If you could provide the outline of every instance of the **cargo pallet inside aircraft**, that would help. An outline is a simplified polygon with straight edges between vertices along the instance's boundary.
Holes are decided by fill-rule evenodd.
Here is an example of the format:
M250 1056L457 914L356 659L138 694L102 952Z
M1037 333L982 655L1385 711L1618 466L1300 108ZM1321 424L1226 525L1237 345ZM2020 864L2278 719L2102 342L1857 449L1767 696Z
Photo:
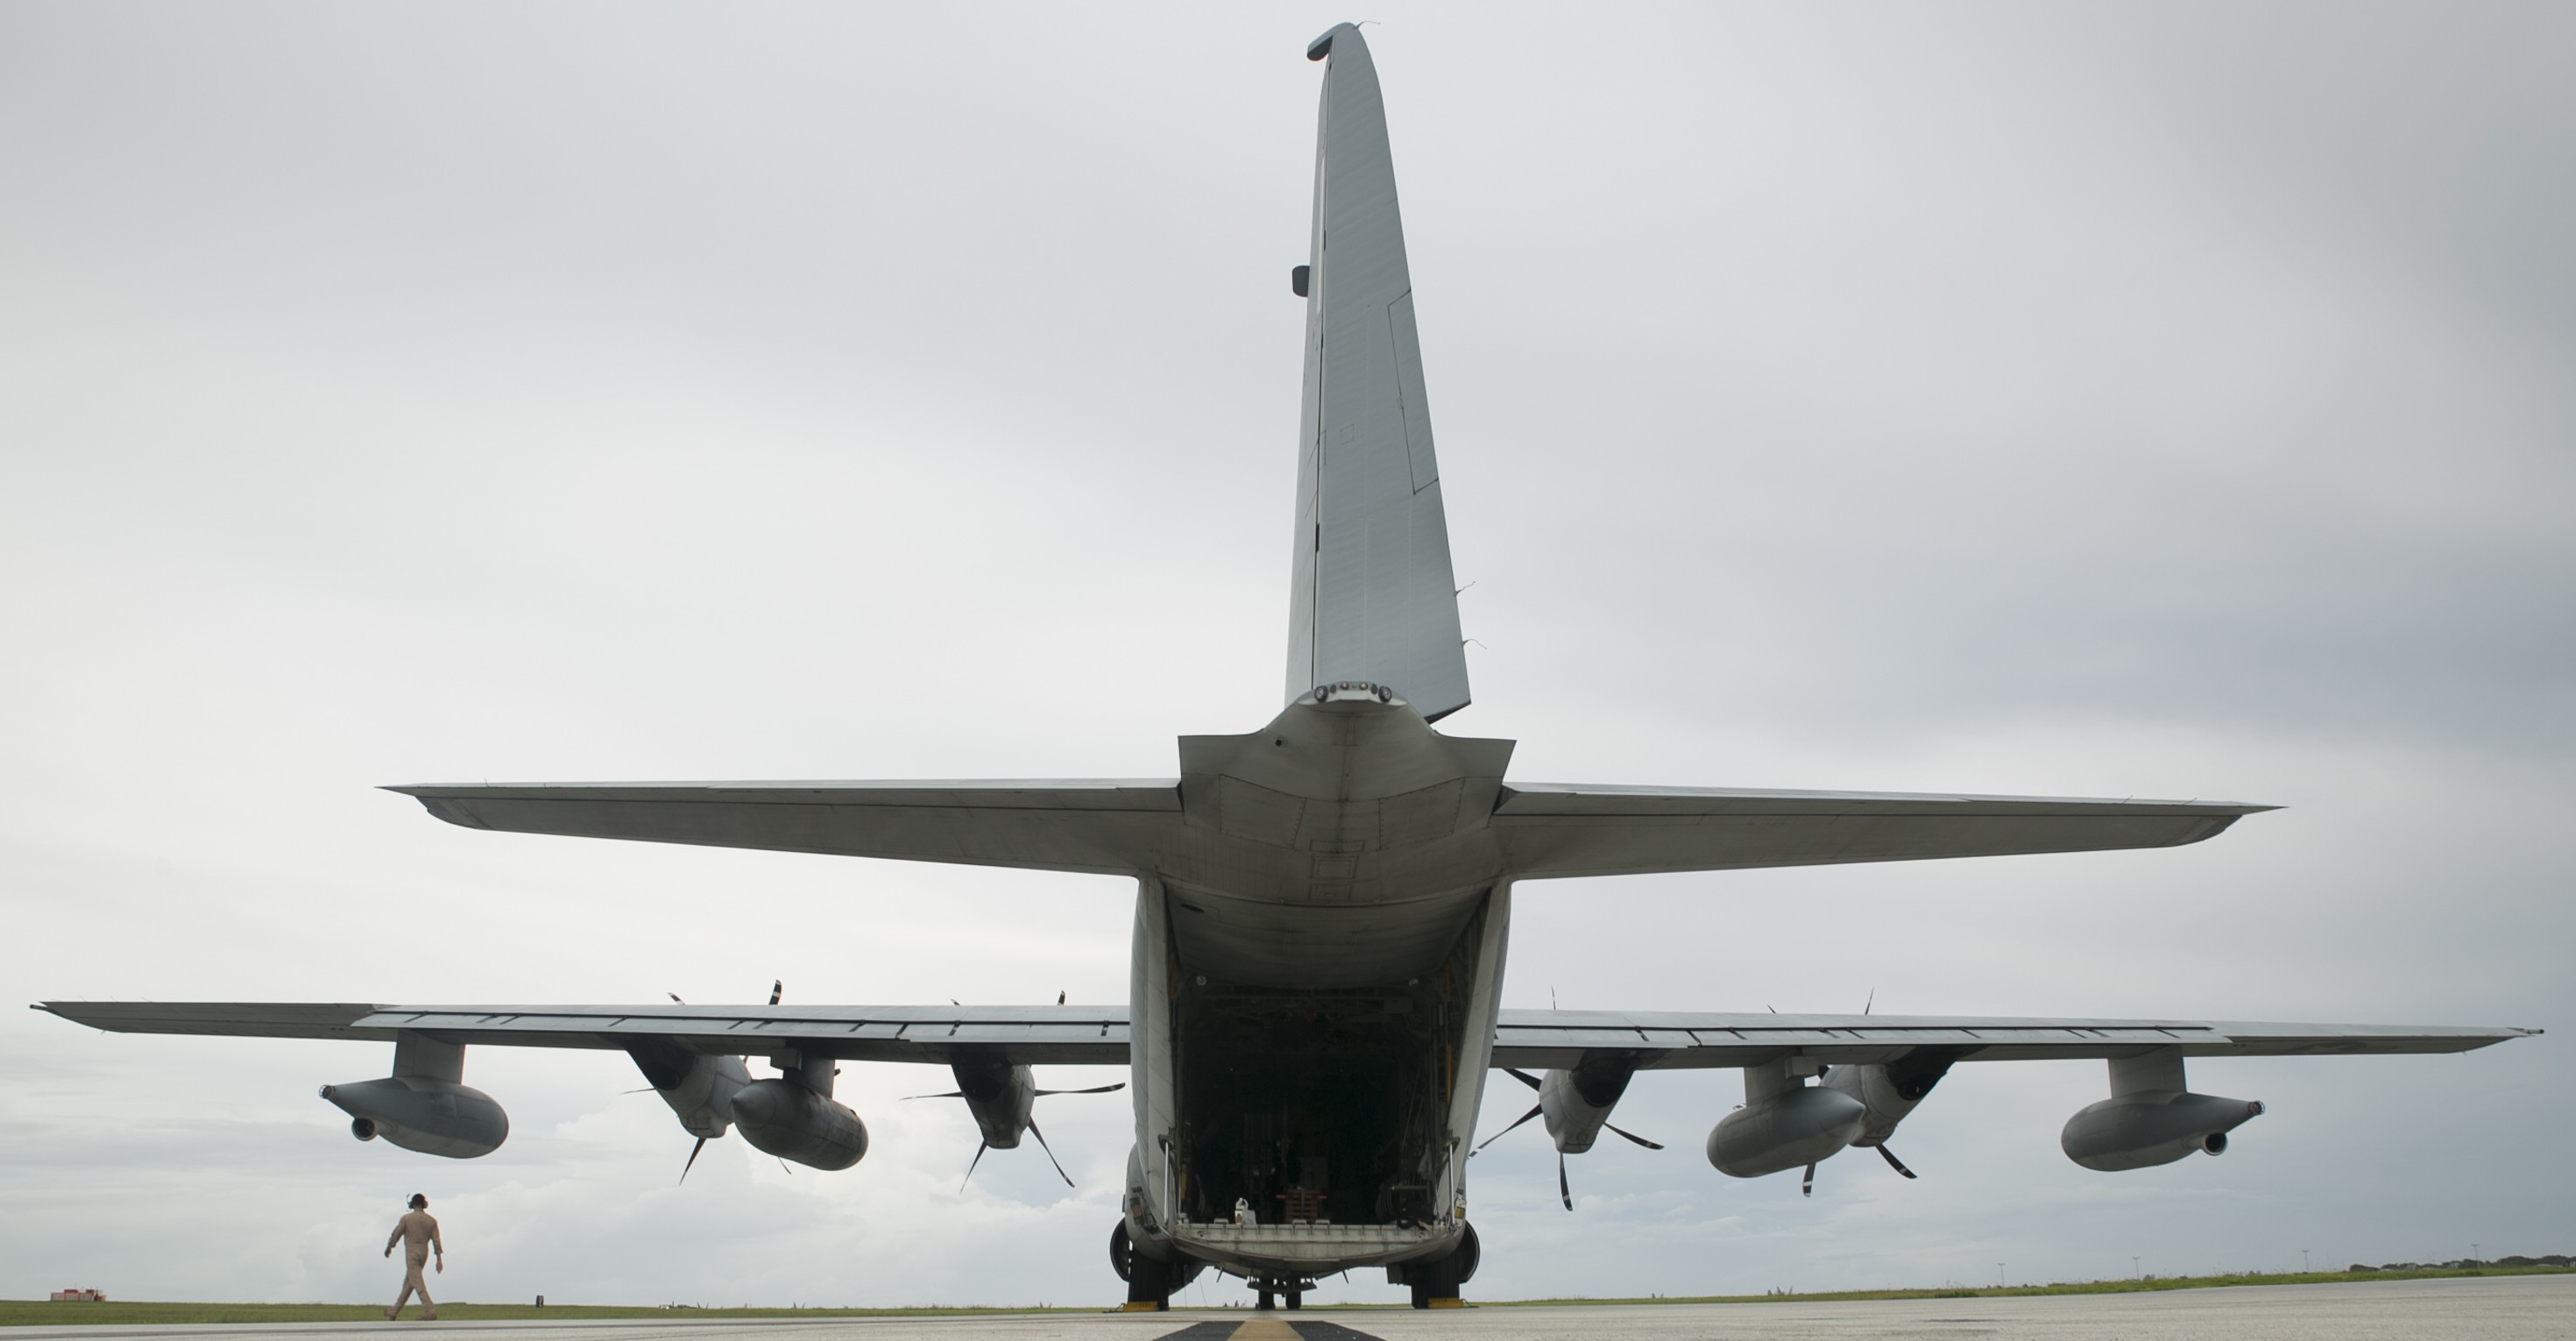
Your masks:
M1707 1159L1730 1177L1765 1177L1866 1146L1911 1178L1885 1142L1952 1066L1966 1061L2107 1059L2111 1094L2067 1123L2062 1148L2085 1168L2122 1171L2218 1151L2262 1105L2190 1092L2186 1057L2467 1051L2536 1030L2114 1020L1500 1010L1514 883L1532 879L2173 846L2206 840L2262 806L2223 803L1566 785L1506 781L1513 741L1445 735L1431 726L1470 701L1383 105L1365 41L1345 23L1308 49L1325 67L1310 258L1291 278L1308 312L1286 707L1258 732L1182 738L1176 780L401 786L443 821L484 829L1122 875L1138 885L1127 1007L571 1006L47 1002L42 1008L103 1030L381 1040L395 1045L389 1077L322 1089L361 1137L451 1158L488 1154L508 1133L500 1105L462 1082L465 1048L482 1045L625 1050L699 1144L735 1129L755 1148L821 1169L850 1168L868 1152L867 1127L832 1095L839 1062L946 1064L990 1149L1035 1133L1036 1064L1125 1064L1137 1123L1110 1254L1132 1307L1155 1308L1207 1267L1294 1307L1319 1276L1381 1267L1423 1307L1454 1303L1479 1262L1465 1178L1486 1077L1497 1068L1530 1087L1561 1162L1609 1131L1612 1111L1638 1073L1677 1068L1742 1068L1746 1101L1708 1134Z

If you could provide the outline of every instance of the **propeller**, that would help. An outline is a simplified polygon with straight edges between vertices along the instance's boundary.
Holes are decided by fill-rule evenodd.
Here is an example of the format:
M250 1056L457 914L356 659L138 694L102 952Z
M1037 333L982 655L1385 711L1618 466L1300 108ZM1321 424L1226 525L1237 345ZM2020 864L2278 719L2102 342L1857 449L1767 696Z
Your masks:
M1812 1197L1815 1173L1817 1165L1814 1161L1806 1165L1802 1179L1801 1191L1803 1197Z
M1534 1106L1510 1124L1471 1149L1470 1157L1518 1127L1541 1115L1544 1103ZM1564 1152L1560 1150L1557 1156L1561 1202L1568 1211L1573 1210ZM1604 1128L1635 1144L1654 1150L1665 1149L1663 1145L1605 1122ZM1544 1081L1516 1068L1501 1068L1512 1077L1534 1090L1543 1090Z
M684 1165L684 1169L679 1181L683 1184L696 1159L705 1147L709 1138L701 1136L697 1141Z
M1127 1081L1079 1089L1061 1090L1036 1089L1032 1097L1109 1093L1126 1088ZM1027 1129L1035 1137L1058 1174L1072 1188L1075 1184L1054 1155L1042 1131L1032 1117ZM991 1148L989 1140L979 1140L979 1146L960 1184L961 1193L971 1181L972 1174L979 1165L983 1154ZM903 1101L945 1098L967 1098L963 1090L903 1096Z
M1035 1137L1057 1172L1070 1189L1076 1185L1064 1170L1052 1151L1042 1131L1032 1118L1028 1128Z
M783 979L776 979L773 983L773 988L769 998L768 1005L774 1007L780 1004L783 994Z
M1906 1179L1916 1179L1918 1176L1898 1159L1884 1144L1874 1147L1889 1166Z

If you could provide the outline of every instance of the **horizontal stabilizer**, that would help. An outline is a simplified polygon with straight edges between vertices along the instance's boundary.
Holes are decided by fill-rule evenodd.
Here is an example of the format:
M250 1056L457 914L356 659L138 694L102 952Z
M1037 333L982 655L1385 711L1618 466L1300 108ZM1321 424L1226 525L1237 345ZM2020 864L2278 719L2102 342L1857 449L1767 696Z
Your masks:
M1506 782L1490 824L1502 840L1506 868L1519 878L1613 875L2178 846L2213 837L2242 816L2275 807L2224 802L1606 786Z
M1126 874L1142 869L1160 834L1182 825L1177 779L420 785L386 788L418 799L437 817L468 828L1089 873Z

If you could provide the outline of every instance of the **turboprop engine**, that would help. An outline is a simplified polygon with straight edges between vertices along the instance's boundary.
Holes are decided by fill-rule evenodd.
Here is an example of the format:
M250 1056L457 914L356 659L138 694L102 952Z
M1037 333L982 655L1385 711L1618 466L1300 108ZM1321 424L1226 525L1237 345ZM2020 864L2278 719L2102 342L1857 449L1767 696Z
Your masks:
M998 1052L960 1048L952 1055L951 1069L960 1089L948 1092L910 1096L906 1099L959 1098L965 1101L982 1138L965 1176L969 1180L987 1149L1017 1149L1023 1132L1035 1135L1057 1172L1070 1188L1074 1182L1055 1158L1033 1116L1034 1099L1051 1095L1108 1093L1125 1088L1125 1082L1077 1090L1048 1090L1036 1088L1032 1067L1013 1063Z
M2109 1060L2112 1097L2080 1109L2061 1131L2061 1148L2074 1163L2098 1171L2120 1171L2169 1164L2196 1152L2219 1155L2228 1148L2228 1132L2266 1111L2263 1103L2188 1092L2180 1049L2166 1047L2138 1057Z
M1647 1149L1662 1150L1663 1145L1608 1123L1608 1117L1636 1072L1639 1058L1633 1051L1587 1051L1573 1069L1550 1069L1541 1078L1515 1068L1503 1068L1505 1072L1537 1092L1540 1100L1522 1116L1471 1150L1471 1156L1534 1118L1544 1117L1546 1131L1557 1150L1561 1202L1568 1211L1573 1211L1565 1156L1587 1152L1605 1129Z
M852 1110L830 1099L837 1068L826 1058L807 1059L781 1058L781 1077L751 1081L736 1090L731 1099L731 1117L749 1143L766 1153L826 1171L852 1167L866 1154L869 1140L865 1125Z
M474 1158L490 1153L507 1139L508 1123L505 1111L487 1095L461 1083L464 1046L407 1033L398 1036L392 1075L387 1078L319 1087L320 1096L352 1116L351 1132L360 1141L382 1138L404 1149L451 1158Z
M740 1056L695 1054L666 1039L656 1039L630 1046L627 1051L643 1076L674 1113L686 1131L704 1140L722 1137L731 1124L733 1099L740 1090L753 1082Z
M1805 1083L1823 1068L1809 1059L1791 1057L1744 1067L1746 1103L1714 1126L1706 1145L1707 1158L1720 1172L1733 1177L1752 1178L1822 1161L1856 1141L1869 1117L1869 1107L1843 1088Z
M1865 1110L1862 1124L1851 1145L1876 1149L1885 1163L1909 1180L1917 1176L1885 1145L1889 1136L1946 1074L1961 1054L1942 1048L1916 1048L1889 1062L1829 1066L1820 1080L1821 1087L1835 1089L1860 1102ZM1812 1191L1812 1170L1807 1188Z
M722 1137L732 1124L734 1095L752 1082L741 1056L696 1054L668 1038L640 1040L626 1050L652 1088L672 1110L685 1130L698 1138L684 1164L681 1180L685 1179L709 1140Z

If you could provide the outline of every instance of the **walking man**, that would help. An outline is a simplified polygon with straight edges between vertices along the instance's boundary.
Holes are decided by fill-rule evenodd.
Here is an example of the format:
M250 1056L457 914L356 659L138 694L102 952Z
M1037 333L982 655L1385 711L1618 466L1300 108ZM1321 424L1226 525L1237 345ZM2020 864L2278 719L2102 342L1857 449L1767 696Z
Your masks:
M443 1247L436 1219L427 1213L427 1198L416 1193L409 1200L410 1211L399 1218L383 1253L389 1259L397 1243L405 1247L406 1275L395 1305L384 1309L386 1320L394 1320L403 1306L416 1291L422 1304L421 1319L434 1320L438 1315L421 1270L435 1251L437 1255L436 1271L443 1274Z

